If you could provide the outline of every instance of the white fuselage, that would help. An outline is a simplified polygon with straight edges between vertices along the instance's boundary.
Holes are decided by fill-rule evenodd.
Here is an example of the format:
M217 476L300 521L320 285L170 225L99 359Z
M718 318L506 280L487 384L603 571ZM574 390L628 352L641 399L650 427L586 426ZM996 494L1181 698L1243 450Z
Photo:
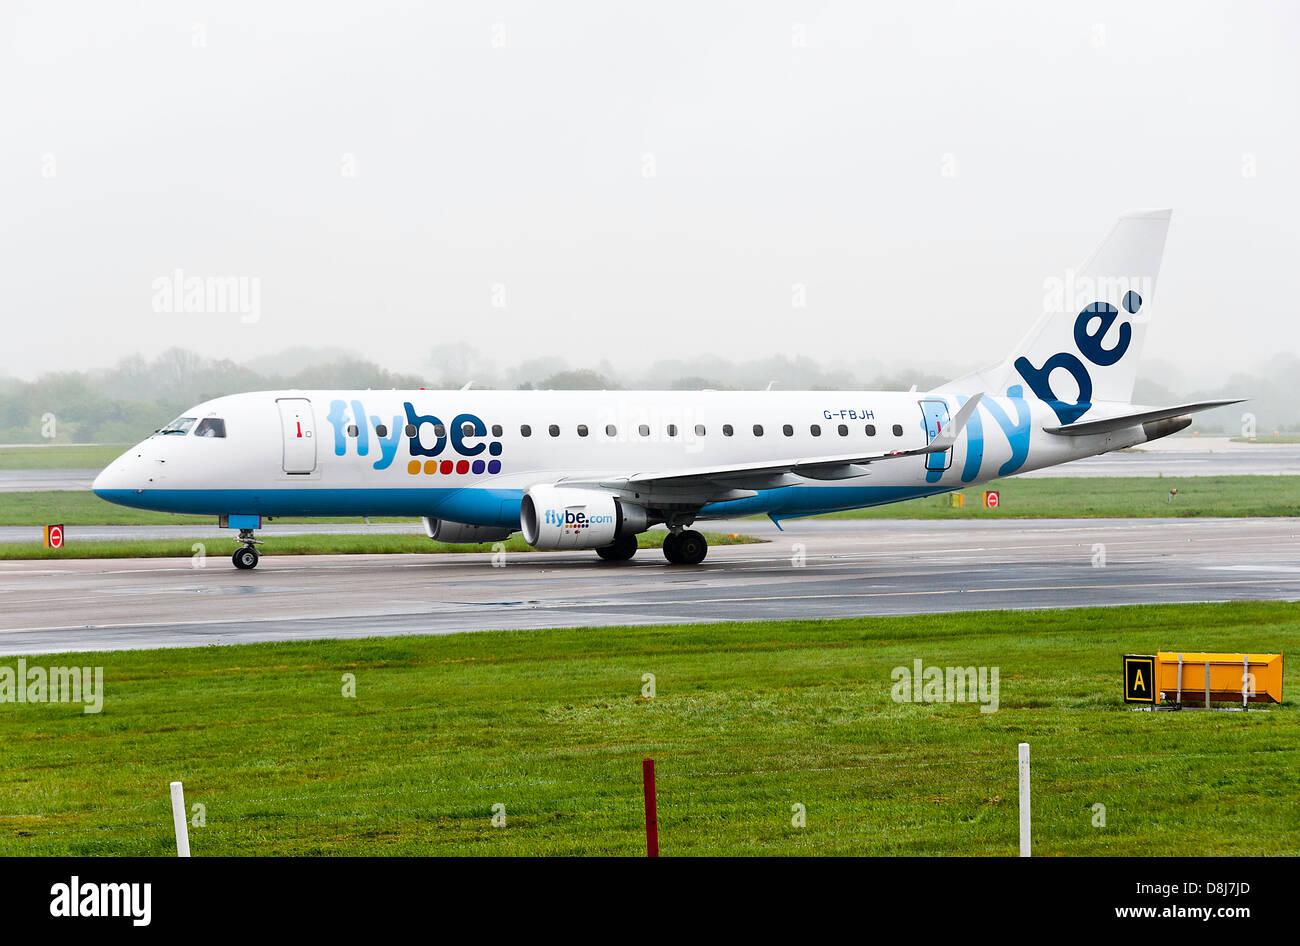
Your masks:
M522 494L533 485L627 477L636 474L922 448L966 398L899 392L747 392L373 391L264 391L216 398L185 412L182 433L156 433L113 463L95 482L95 493L123 505L181 513L271 516L417 515L488 527L518 529ZM874 462L866 474L831 480L788 476L775 488L750 490L744 498L703 503L698 519L765 513L777 519L887 503L943 492L1132 445L1147 439L1139 426L1095 436L1059 437L1041 430L1058 422L1049 406L1033 397L985 397L949 452Z

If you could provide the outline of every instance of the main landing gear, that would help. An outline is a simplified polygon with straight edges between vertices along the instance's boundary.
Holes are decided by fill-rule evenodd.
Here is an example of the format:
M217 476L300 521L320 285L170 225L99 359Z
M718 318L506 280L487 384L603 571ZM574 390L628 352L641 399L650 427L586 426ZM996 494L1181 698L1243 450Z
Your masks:
M705 559L708 550L707 541L701 533L693 530L685 530L680 532L670 532L665 538L663 545L664 556L670 564L689 565L698 565Z
M638 542L636 534L627 534L619 537L610 545L596 550L598 556L604 561L627 561L632 559L638 549Z
M261 541L254 538L254 529L240 529L238 539L241 545L232 555L232 562L237 569L244 570L250 570L256 567L260 558L256 545Z

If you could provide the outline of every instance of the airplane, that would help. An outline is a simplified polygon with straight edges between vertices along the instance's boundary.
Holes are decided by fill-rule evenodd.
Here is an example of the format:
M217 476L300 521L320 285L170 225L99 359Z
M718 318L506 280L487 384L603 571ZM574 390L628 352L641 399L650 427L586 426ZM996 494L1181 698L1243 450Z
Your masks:
M96 496L139 509L217 516L221 527L238 531L234 567L252 570L259 562L257 530L275 516L419 516L430 539L451 543L497 542L520 530L529 545L542 550L594 550L604 561L629 561L637 551L637 534L662 524L668 530L662 553L671 565L699 565L709 549L695 522L765 513L779 529L784 519L891 503L943 493L1148 442L1187 428L1196 412L1242 401L1241 397L1155 408L1130 402L1171 214L1169 210L1124 213L1088 260L1049 298L1031 330L1001 363L924 392L646 391L269 391L218 397L195 406L111 463L92 483Z

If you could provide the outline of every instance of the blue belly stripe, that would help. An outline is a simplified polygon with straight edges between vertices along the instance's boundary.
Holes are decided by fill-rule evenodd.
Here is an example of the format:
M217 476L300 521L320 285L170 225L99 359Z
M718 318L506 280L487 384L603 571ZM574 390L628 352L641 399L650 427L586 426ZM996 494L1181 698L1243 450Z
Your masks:
M314 517L370 516L433 517L470 524L518 529L522 490L471 488L369 488L361 489L291 488L255 490L197 489L95 490L96 495L115 504L154 511L214 516L232 514ZM707 504L700 512L700 518L728 518L770 513L779 518L791 518L889 503L950 491L952 487L917 486L796 486L760 491L752 498Z

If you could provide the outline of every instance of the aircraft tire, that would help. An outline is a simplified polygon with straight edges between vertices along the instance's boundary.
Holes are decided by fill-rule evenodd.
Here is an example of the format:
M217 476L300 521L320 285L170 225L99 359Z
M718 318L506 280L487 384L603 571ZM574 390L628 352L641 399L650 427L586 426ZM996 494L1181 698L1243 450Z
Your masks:
M596 549L597 554L602 560L614 562L631 560L638 549L638 542L635 533L621 536L608 546Z
M232 554L232 562L237 569L244 570L251 570L257 566L259 559L259 555L256 549L251 547L246 546L238 549Z
M707 541L701 533L693 530L685 530L677 536L675 564L698 565L705 559L708 549Z

